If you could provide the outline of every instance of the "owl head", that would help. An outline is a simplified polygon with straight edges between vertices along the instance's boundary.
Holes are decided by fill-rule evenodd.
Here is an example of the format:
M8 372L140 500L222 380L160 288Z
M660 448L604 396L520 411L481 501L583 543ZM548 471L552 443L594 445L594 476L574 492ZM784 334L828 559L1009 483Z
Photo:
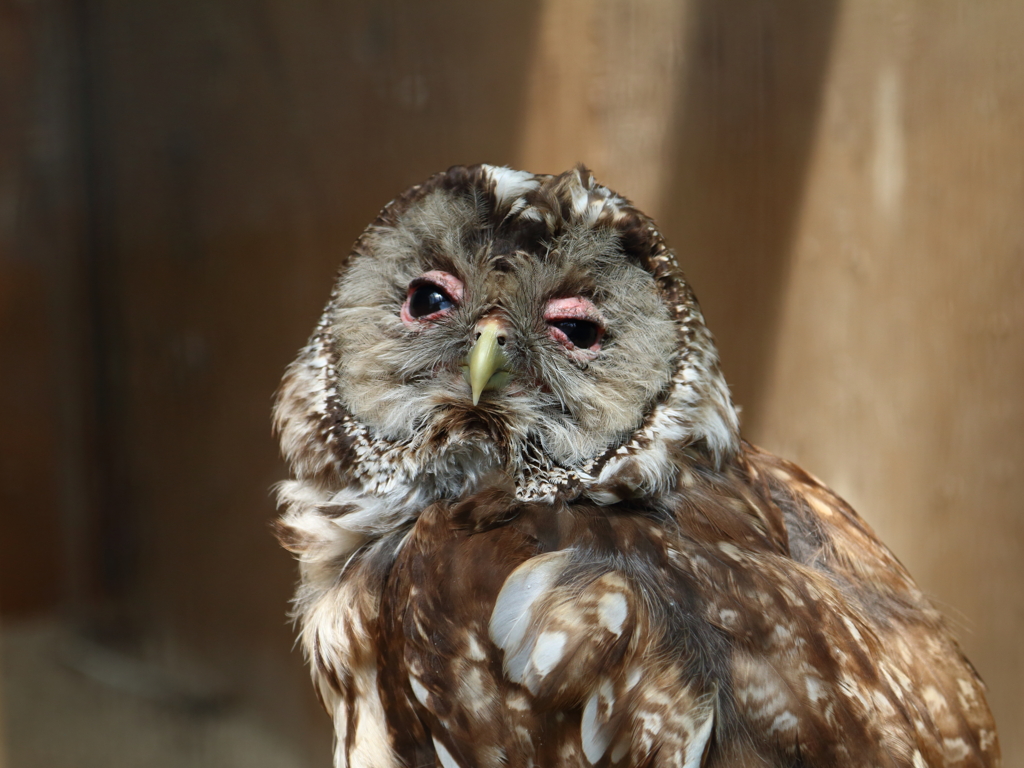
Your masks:
M702 451L714 462L727 457L739 444L736 415L718 368L716 351L697 304L654 223L580 167L555 177L483 165L448 169L390 202L356 243L342 269L315 334L285 375L275 415L283 449L298 478L329 488L358 487L362 493L423 500L457 495L496 473L507 476L521 499L587 494L599 501L671 487L679 450Z

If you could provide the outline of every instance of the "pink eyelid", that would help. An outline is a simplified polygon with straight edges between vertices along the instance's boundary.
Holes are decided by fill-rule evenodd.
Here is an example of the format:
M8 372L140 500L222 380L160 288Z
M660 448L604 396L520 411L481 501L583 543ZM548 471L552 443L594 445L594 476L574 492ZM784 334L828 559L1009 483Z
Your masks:
M587 320L594 323L603 329L605 325L604 319L593 303L582 297L554 299L549 301L545 309L544 318L546 322L576 319Z
M463 282L451 274L438 270L431 270L416 278L410 286L407 293L406 299L403 303L400 314L402 321L407 325L415 325L437 319L452 310L446 310L414 319L409 313L409 301L412 294L417 288L426 283L431 283L439 287L457 304L462 301L464 290Z
M447 294L457 303L462 302L464 287L463 282L456 277L448 273L438 270L431 270L420 276L416 281L416 287L424 282L432 283L444 289Z

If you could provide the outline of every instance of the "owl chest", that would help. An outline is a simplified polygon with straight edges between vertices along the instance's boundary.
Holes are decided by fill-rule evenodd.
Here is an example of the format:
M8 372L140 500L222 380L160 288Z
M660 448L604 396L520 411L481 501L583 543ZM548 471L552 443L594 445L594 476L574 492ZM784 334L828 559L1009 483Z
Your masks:
M392 545L383 544L352 569L343 583L355 602L369 596L362 635L365 648L342 664L334 713L342 765L534 766L787 765L799 754L811 765L872 765L898 747L911 758L919 740L914 724L899 712L908 702L885 678L892 676L869 621L818 575L793 568L786 558L673 531L644 511L625 508L572 509L537 505L515 509L473 504L429 507Z
M475 766L524 765L551 766L640 765L653 751L674 752L681 764L702 754L711 734L715 684L710 673L696 680L681 660L651 654L652 647L664 644L664 627L656 630L625 569L644 579L655 578L658 558L667 558L653 522L643 515L592 510L583 512L539 506L520 510L490 527L450 509L432 508L422 514L392 564L381 594L376 634L378 688L390 742L398 760L408 765Z

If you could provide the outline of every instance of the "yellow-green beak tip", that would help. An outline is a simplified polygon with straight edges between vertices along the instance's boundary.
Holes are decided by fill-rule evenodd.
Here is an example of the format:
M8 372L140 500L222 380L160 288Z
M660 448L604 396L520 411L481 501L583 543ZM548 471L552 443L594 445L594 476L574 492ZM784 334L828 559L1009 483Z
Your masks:
M472 401L474 406L478 405L483 391L500 387L507 383L508 373L501 370L508 360L501 345L504 340L503 327L499 320L482 320L477 327L479 335L469 355L468 362L467 378L472 391Z

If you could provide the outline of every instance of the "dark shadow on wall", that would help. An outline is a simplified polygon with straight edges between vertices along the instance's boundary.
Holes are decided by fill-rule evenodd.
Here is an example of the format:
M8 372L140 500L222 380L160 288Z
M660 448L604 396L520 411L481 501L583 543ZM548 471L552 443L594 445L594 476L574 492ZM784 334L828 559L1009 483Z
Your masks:
M793 236L803 201L806 177L822 105L822 96L836 20L838 1L767 3L755 0L728 3L700 0L690 20L685 80L678 100L669 181L660 199L665 200L661 223L701 301L707 320L719 343L725 374L743 411L744 433L757 437L761 381L773 351L782 291L786 285Z
M455 163L512 162L519 147L527 74L537 35L539 2L486 4L470 0L423 3L293 0L120 3L84 0L73 5L84 61L68 66L86 81L67 86L63 98L84 100L67 141L84 144L86 232L72 231L62 254L83 271L65 293L87 299L63 309L84 362L71 386L80 409L63 417L87 437L71 453L98 498L81 505L72 526L72 580L97 586L77 615L102 612L105 639L133 624L143 649L173 668L179 656L216 669L241 698L322 759L329 742L321 715L285 619L296 567L267 530L275 511L270 486L287 475L270 432L270 403L284 368L312 330L338 265L383 203L407 187ZM44 472L56 461L51 452L39 460ZM39 12L70 13L41 3Z

